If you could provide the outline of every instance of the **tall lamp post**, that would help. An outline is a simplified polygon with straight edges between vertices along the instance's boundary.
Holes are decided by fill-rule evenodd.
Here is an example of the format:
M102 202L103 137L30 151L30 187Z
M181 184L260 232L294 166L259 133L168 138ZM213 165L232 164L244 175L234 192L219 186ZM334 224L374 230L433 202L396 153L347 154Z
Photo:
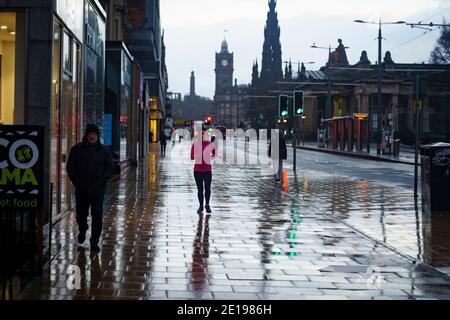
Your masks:
M374 22L370 22L362 20L355 20L354 23L371 24L379 24L379 31L377 40L378 40L378 92L377 113L377 155L381 155L381 149L380 149L382 141L381 118L382 91L382 44L383 37L382 39L382 25L391 25L406 24L406 21L388 22L382 22L381 19L378 23Z

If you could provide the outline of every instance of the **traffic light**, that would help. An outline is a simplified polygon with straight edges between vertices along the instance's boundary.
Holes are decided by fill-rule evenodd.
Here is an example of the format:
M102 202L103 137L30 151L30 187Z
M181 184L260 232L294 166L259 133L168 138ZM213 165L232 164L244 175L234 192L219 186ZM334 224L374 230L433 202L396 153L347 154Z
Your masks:
M211 125L212 121L212 116L206 116L204 121L205 125Z
M294 111L293 109L294 116L300 117L304 116L304 92L302 91L294 91Z
M280 95L279 98L279 118L287 118L289 115L289 105L288 96L286 95Z

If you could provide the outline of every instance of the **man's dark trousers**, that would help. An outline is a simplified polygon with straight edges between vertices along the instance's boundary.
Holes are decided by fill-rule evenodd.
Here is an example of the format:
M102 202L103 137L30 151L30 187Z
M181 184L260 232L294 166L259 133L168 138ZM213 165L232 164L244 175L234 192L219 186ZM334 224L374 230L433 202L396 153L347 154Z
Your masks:
M97 245L99 241L102 232L103 218L103 213L104 193L100 193L92 196L76 194L76 220L78 224L80 233L85 233L89 227L87 222L89 213L89 208L91 209L92 225L91 237L90 242L93 245Z

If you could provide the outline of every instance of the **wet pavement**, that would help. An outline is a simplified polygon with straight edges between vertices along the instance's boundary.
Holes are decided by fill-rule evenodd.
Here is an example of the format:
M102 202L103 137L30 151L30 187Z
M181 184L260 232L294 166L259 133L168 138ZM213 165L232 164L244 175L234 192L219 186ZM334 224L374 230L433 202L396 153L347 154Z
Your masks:
M408 165L367 160L357 160L335 155L326 155L303 151L297 151L298 169L296 176L289 168L293 166L287 166L291 177L293 193L307 196L312 206L316 206L319 210L332 214L343 223L348 224L374 241L378 241L411 260L421 261L446 274L450 274L450 213L435 213L431 214L422 210L422 205L420 197L420 169L419 173L419 200L414 199L414 167ZM291 163L292 154L289 154L288 163Z
M159 158L156 145L146 164L125 171L121 179L111 185L111 201L106 213L100 254L92 254L87 247L81 250L76 243L77 230L73 213L67 216L54 229L54 250L58 250L46 273L25 292L23 299L446 299L450 298L450 278L414 260L419 259L440 268L448 267L446 216L437 221L422 217L414 207L414 199L405 183L380 181L355 177L339 172L339 159L319 157L324 162L334 159L338 164L328 164L332 172L312 166L318 156L305 152L300 157L303 167L295 174L287 163L287 181L280 187L275 186L270 172L254 166L219 164L214 167L211 205L214 212L210 218L197 215L196 189L191 161L182 161L189 153L189 143L168 146L168 158ZM80 290L68 286L68 280L74 269L81 273ZM408 169L400 167L395 169L408 175Z

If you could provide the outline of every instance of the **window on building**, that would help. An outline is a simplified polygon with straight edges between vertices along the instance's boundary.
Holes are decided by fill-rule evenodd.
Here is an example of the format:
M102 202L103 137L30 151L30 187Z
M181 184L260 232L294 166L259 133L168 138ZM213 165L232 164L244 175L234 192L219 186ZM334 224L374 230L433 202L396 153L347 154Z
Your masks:
M22 22L18 23L18 14L14 12L1 12L0 15L0 124L10 125L15 124L22 124L24 120L23 94L18 94L23 88L24 65L21 61L25 54L24 50L25 48L22 44L25 35L22 31Z

